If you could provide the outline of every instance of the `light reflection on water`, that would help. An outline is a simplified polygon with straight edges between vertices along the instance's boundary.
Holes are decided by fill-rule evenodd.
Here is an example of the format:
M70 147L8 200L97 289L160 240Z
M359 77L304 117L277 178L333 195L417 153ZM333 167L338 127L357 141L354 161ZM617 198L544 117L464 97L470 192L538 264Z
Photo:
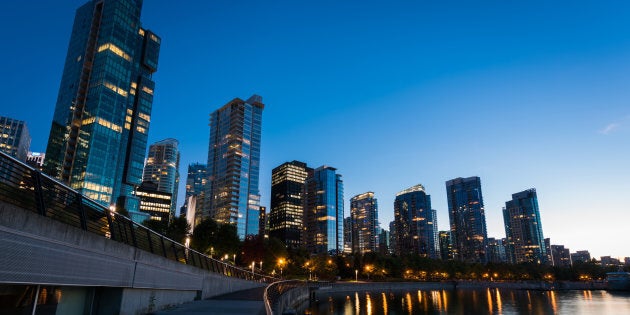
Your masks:
M421 290L385 292L375 291L363 292L329 293L318 293L318 301L312 303L306 312L310 314L369 314L506 314L597 314L630 314L630 293L613 293L605 291L539 291L496 289L481 289L477 290ZM414 294L418 298L411 298Z

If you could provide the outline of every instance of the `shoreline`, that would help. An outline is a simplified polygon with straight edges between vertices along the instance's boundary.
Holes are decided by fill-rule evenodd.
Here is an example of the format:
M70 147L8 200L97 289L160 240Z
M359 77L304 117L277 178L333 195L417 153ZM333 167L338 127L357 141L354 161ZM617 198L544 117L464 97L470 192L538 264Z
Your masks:
M530 290L538 290L545 291L554 290L558 291L565 290L606 290L606 283L602 281L598 282L592 281L588 282L566 281L557 281L553 282L539 281L499 281L472 281L460 280L458 281L427 282L338 282L318 285L317 291L336 292L378 290L390 291L407 290L446 290L469 289L484 289L488 288L493 289Z

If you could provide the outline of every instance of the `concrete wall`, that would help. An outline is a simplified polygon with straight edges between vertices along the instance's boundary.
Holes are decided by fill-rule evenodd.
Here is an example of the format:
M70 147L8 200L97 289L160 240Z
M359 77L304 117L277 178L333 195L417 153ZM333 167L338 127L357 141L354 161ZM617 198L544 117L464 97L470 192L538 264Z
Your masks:
M150 310L158 310L170 305L191 301L197 297L206 298L246 289L263 286L264 284L228 277L176 262L76 228L53 220L0 201L0 272L0 284L44 284L87 287L117 287L122 288L121 314L141 314Z

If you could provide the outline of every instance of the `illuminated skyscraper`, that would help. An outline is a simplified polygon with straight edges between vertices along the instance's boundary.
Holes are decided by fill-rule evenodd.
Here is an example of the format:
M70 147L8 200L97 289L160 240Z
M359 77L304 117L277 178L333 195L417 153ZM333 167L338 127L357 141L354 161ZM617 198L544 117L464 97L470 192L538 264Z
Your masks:
M143 182L152 182L156 185L155 189L160 192L168 193L172 195L170 210L170 218L177 216L175 215L179 182L179 166L180 154L178 150L178 141L174 139L169 138L150 145L148 155L144 169Z
M0 116L0 151L4 152L23 162L26 161L29 151L31 140L28 129L25 122L7 117Z
M516 263L530 262L540 264L545 264L547 257L546 248L544 240L536 191L535 189L529 189L512 195L512 200L506 202L506 206L503 209L503 214L507 240L506 251L509 262Z
M304 209L306 205L306 179L308 175L313 170L304 163L299 161L287 162L277 167L272 170L271 205L269 216L269 236L278 238L284 242L286 246L296 248L302 246L302 231L304 227Z
M440 254L440 258L443 260L453 260L451 241L450 235L450 231L439 231L439 240Z
M374 192L367 192L350 198L352 235L352 253L360 253L377 252L378 244L378 209L377 200L374 196Z
M436 211L431 208L431 204L430 195L426 195L423 185L417 185L399 192L396 196L394 204L395 215L396 243L396 255L402 255L413 253L425 257L437 259L439 251L437 236L437 224Z
M228 223L235 224L239 238L243 239L248 235L258 235L260 210L259 177L262 113L264 105L260 96L254 95L246 101L236 98L217 110L210 114L210 137L208 155L207 171L208 179L202 216L212 218L220 223Z
M189 164L186 182L186 192L184 204L182 207L180 215L185 215L191 222L195 222L195 219L188 218L188 208L194 203L195 209L190 213L194 216L203 209L203 203L205 194L204 189L207 182L207 168L205 164L193 163L194 164ZM191 198L195 199L193 202ZM194 227L194 224L190 225Z
M343 229L344 210L343 197L343 182L340 174L337 174L335 168L328 166L322 166L313 170L306 180L307 197L305 221L305 244L310 253L317 254L339 254L344 250Z
M44 171L64 182L88 197L106 206L114 204L131 212L139 210L139 200L134 194L135 188L141 184L153 98L154 83L151 78L157 68L160 40L154 33L141 27L140 16L142 1L134 0L92 0L80 7L76 13L55 109L44 164Z
M486 252L487 240L486 224L483 199L481 188L480 177L457 178L446 182L447 198L448 202L451 236L452 251L454 259L466 262L473 263L477 262L482 263L487 262Z

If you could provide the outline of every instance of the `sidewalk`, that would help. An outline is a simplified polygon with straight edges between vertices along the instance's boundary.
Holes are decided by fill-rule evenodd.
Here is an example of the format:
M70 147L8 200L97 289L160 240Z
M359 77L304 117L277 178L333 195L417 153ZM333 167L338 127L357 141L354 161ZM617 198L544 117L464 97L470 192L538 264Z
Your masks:
M217 314L221 315L228 314L240 314L265 315L264 305L262 300L265 287L261 287L227 294L215 297L211 299L196 301L179 305L171 309L155 312L156 315L208 314Z

